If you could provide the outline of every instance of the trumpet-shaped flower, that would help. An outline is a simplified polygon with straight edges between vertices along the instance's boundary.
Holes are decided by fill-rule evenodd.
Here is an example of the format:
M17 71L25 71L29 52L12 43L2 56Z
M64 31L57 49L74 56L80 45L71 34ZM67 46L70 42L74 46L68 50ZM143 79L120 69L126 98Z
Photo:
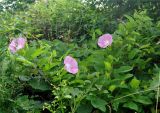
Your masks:
M9 50L13 53L14 53L19 50L23 48L24 48L26 41L26 39L21 37L13 39L9 45Z
M78 64L76 60L70 56L66 56L64 60L64 66L65 64L64 69L70 73L75 74L78 72Z
M110 34L105 34L101 36L100 36L98 40L98 46L102 48L106 48L108 46L112 44L112 35Z

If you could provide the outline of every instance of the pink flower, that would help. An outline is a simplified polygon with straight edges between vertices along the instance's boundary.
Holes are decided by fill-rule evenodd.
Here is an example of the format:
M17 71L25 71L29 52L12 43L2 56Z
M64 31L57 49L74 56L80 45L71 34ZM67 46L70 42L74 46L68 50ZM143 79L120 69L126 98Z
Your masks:
M24 48L26 41L26 39L21 37L13 39L9 45L9 48L12 53L14 53L19 50L23 48Z
M70 56L66 56L64 60L65 67L64 65L65 70L69 72L69 73L76 74L78 71L78 64L76 60Z
M102 48L106 48L108 46L112 44L112 35L110 34L105 34L101 36L100 36L98 40L98 46Z

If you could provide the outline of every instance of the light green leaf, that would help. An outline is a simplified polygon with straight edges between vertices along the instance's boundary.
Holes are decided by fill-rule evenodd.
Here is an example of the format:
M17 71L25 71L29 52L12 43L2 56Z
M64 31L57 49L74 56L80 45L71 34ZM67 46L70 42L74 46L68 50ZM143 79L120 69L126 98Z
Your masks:
M116 70L116 72L121 73L123 73L131 71L133 68L134 67L128 66L121 66L120 68Z
M150 44L145 44L147 45L143 45L139 48L141 49L144 49L150 47Z
M56 66L60 63L59 62L55 62L53 63L48 63L44 66L43 70L46 71L47 71Z
M115 85L111 85L110 87L109 85L109 89L112 93L115 89L117 87Z
M56 57L57 55L57 54L56 50L53 50L52 53L52 57Z
M131 87L134 88L138 88L139 87L140 81L135 78L133 78L130 83Z
M96 29L95 32L99 35L103 34L101 33L103 32L99 29Z
M23 76L19 76L19 79L22 81L29 81L30 79L30 77L29 76L25 76L21 75Z
M133 18L131 16L125 15L124 16L131 22L135 22Z
M65 95L64 98L69 99L73 98L72 97L71 95Z
M23 57L22 56L18 56L17 58L16 56L16 60L23 63L24 65L29 66L33 66L34 67L35 66L34 63L33 63L29 61Z
M105 67L107 71L111 71L112 70L112 66L111 63L107 62L105 62Z
M115 79L121 80L125 80L130 78L134 76L131 74L124 74L126 75L120 76L117 78Z
M42 54L43 52L44 54L44 50L41 48L38 49L37 48L31 56L33 59Z

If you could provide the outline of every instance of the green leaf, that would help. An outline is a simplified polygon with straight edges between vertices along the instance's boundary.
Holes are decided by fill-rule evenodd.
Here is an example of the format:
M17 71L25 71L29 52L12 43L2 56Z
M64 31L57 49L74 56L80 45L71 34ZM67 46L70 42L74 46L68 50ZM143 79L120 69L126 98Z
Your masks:
M150 98L145 96L137 96L132 99L136 102L137 102L141 103L145 105L153 104L152 103L152 102Z
M109 85L109 89L112 93L115 89L117 87L115 85L111 85L110 87Z
M73 81L69 83L72 84L84 84L85 81L84 80L76 79Z
M133 68L134 67L128 66L121 66L120 68L115 71L118 73L123 73L131 71Z
M77 113L91 113L91 112L93 108L90 104L83 104L79 106L77 110Z
M105 67L107 71L111 71L112 70L112 66L111 63L107 62L105 62Z
M43 70L46 71L47 71L56 66L59 65L59 62L55 62L53 63L48 63L44 66Z
M125 80L130 78L134 76L131 74L126 74L122 76L118 76L118 78L115 78L121 80Z
M153 79L150 84L150 88L154 88L160 86L159 79L160 73L160 69L158 69L159 73L156 74L153 78Z
M140 51L139 49L133 49L129 54L128 58L129 56L129 59L133 59Z
M120 105L119 101L116 101L112 103L112 106L115 111L117 111L119 107L119 103Z
M21 75L23 76L19 76L19 79L22 81L29 81L30 79L30 77L29 76L25 76Z
M128 102L126 103L122 106L133 110L138 111L138 105L136 103L132 102Z
M29 81L29 85L33 87L35 89L42 90L43 91L50 90L51 87L50 86L45 80L39 78L35 78Z
M133 78L130 83L131 87L134 88L138 88L139 87L140 81L135 78Z
M38 49L37 48L31 56L33 59L42 54L43 52L44 54L44 50L41 48Z
M34 68L35 64L29 61L23 57L22 56L18 56L17 58L16 56L16 60L22 62L24 65L29 66L33 66Z
M81 91L77 88L73 88L71 92L71 93L74 97L77 96L83 92Z
M102 35L102 31L100 29L96 29L95 31L98 35Z
M15 101L15 102L19 107L20 108L24 109L22 110L27 110L38 109L42 107L42 105L39 101L35 101L28 98L28 96L20 96L22 97L18 97Z
M91 103L93 106L93 107L98 109L104 112L106 111L106 107L107 103L106 101L98 97L93 96L89 96L87 99L91 101Z
M143 45L139 48L142 49L149 48L150 46L150 44L145 44L147 45Z
M73 98L72 97L71 95L65 95L64 98L69 99Z
M124 16L131 22L135 22L133 18L131 16L125 15Z
M52 53L52 57L56 57L57 55L57 54L56 50L53 50Z

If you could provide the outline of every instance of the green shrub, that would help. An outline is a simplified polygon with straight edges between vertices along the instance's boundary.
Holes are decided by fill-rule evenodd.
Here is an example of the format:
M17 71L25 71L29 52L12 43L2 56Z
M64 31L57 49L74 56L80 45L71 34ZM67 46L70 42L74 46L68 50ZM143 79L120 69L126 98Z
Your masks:
M156 98L157 88L160 84L158 79L160 70L160 63L158 60L160 57L160 53L158 50L160 46L158 41L160 34L159 24L155 25L152 21L152 19L147 16L145 12L136 13L132 16L125 16L127 20L119 24L118 29L113 33L113 44L105 49L97 47L97 37L104 32L99 29L93 29L90 35L91 35L92 39L83 41L85 42L81 45L74 43L70 44L56 40L52 41L42 40L34 41L36 40L29 41L26 47L15 54L11 54L10 52L6 53L2 61L0 70L1 74L0 82L0 86L4 86L0 96L1 101L0 104L2 111L7 110L3 103L8 103L10 110L5 112L18 112L22 113L29 112L38 113L42 111L42 108L53 113L84 113L99 112L97 113L105 112L107 113L112 111L116 113L125 112L137 112L139 113L154 112L154 107L156 103ZM79 67L79 72L75 75L70 74L65 71L63 61L65 56L70 55L77 59Z
M107 18L103 16L103 12L93 10L89 7L78 0L52 0L48 0L48 2L43 2L45 1L38 2L32 6L31 6L29 11L28 13L28 17L31 18L30 23L32 27L34 26L32 33L35 34L35 37L42 37L46 39L52 40L53 39L60 39L66 42L79 41L90 37L89 35L90 31L98 28L104 31L105 31L108 25L110 24Z
M98 8L94 8L98 3L90 5L84 4L78 0L49 0L45 1L39 1L29 7L29 10L25 12L17 10L24 8L20 6L28 6L17 1L16 7L10 7L18 11L14 12L7 10L0 13L0 68L0 113L39 113L43 112L62 113L96 113L111 112L118 113L131 112L146 113L155 112L155 106L159 96L156 89L159 87L160 65L160 54L159 50L160 46L160 22L154 23L152 19L148 17L145 11L141 12L135 12L133 16L123 15L126 14L125 10L120 13L119 12L119 8L124 5L118 5L118 7L113 7L115 2L108 1L103 4L109 7L105 9ZM14 54L8 50L8 46L12 38L20 35L25 36L28 40L28 45L23 49ZM71 55L77 60L79 68L79 72L75 75L65 72L63 61L66 55ZM107 32L113 34L113 41L112 45L104 49L97 47L97 37ZM113 20L116 16L117 12L121 15L117 15L121 23L119 25L117 20ZM44 38L41 40L37 40L36 38ZM144 5L148 8L151 5ZM130 4L129 0L125 2ZM109 4L104 4L108 2L112 2ZM127 13L133 13L131 12L127 10ZM154 10L154 5L152 10Z

